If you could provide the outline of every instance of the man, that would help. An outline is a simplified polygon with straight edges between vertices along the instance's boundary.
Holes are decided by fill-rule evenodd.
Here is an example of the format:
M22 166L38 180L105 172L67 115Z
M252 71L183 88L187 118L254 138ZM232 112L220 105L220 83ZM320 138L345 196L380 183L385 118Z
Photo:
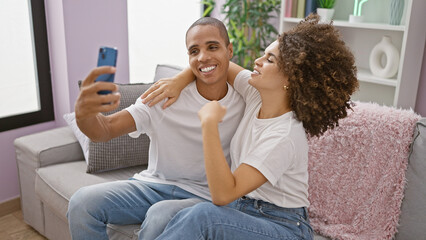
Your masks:
M194 74L197 78L183 90L178 100L164 111L159 104L151 108L145 105L138 99L134 105L112 115L104 116L100 112L110 111L118 107L120 94L97 95L97 91L104 90L117 91L117 86L111 83L93 81L101 74L115 73L115 69L111 67L100 67L93 70L82 83L82 88L75 106L76 119L79 127L92 141L107 141L115 137L130 133L133 138L145 133L151 138L148 168L135 176L131 180L112 182L85 187L77 191L70 200L68 215L72 239L108 239L106 232L106 223L123 225L142 223L138 239L153 239L162 232L169 220L181 209L201 201L210 200L210 196L204 166L201 129L197 113L206 102L217 99L222 105L228 106L228 113L219 127L223 148L229 164L229 144L242 116L244 104L240 96L226 82L228 69L233 50L228 38L226 29L222 22L213 18L200 18L185 33L191 71L185 71L180 74ZM164 204L163 200L167 200L169 204Z

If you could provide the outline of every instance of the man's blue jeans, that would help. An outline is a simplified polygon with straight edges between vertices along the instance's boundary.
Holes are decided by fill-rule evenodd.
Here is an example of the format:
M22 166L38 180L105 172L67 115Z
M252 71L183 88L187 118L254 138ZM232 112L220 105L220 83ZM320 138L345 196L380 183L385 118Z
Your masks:
M180 210L206 200L200 198L176 186L172 185L152 183L133 179L121 181L111 182L94 185L81 188L71 197L67 214L71 235L73 240L97 240L108 239L106 231L106 224L112 224L123 225L143 223L138 234L139 239L154 239L162 232L169 221Z
M218 239L246 240L251 239L273 240L277 239L298 240L309 240L313 239L313 232L310 226L306 208L283 208L263 201L245 198L241 198L226 206L216 206L210 202L204 202L182 210L171 220L162 234L157 239L164 239L168 240L173 239L189 239L194 240L207 239L211 240Z

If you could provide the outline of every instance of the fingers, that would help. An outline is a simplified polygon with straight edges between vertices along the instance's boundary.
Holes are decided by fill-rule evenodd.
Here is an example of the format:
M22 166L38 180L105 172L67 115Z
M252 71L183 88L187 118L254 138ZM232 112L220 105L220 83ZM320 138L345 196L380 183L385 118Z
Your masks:
M165 98L169 97L171 97L167 95L170 94L168 90L166 82L164 80L160 80L154 84L141 96L142 100L143 103L147 103L154 100L155 99L157 99L156 102L157 103ZM152 106L156 104L151 104L148 106ZM161 97L159 100L158 97Z
M143 103L150 102L148 101L152 100L152 97L150 97L153 92L159 88L159 85L158 84L154 84L142 94L141 97Z
M164 92L156 96L149 102L148 106L151 107L158 103L164 99L166 98L165 94Z
M162 89L159 89L159 86L152 86L141 96L142 100L143 103L147 103L151 101L156 98L156 97L162 93L163 93ZM145 94L145 98L144 96Z
M120 101L121 96L120 93L117 92L117 93L108 94L104 95L99 95L99 97L94 100L94 103L103 106L109 104L107 105L115 104L115 103Z
M114 110L119 107L120 103L119 99L118 101L106 103L107 104L102 104L99 108L99 112L109 112Z
M175 102L176 102L177 98L170 98L163 104L162 108L165 109L170 106Z
M115 67L107 66L101 66L103 67L98 67L93 69L82 83L82 87L84 87L94 83L97 77L103 74L110 74L115 73L116 69Z
M121 96L119 92L105 95L100 95L96 93L87 94L83 90L78 97L75 106L76 117L78 114L79 119L83 119L92 117L101 112L107 112L111 111L115 109L119 106Z

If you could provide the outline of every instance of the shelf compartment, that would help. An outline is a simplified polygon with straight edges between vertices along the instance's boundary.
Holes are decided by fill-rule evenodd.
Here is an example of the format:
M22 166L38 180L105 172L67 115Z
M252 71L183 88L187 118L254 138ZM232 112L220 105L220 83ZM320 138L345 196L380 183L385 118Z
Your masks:
M375 84L388 86L392 87L396 87L397 83L397 79L395 78L387 79L389 78L383 78L377 77L372 74L370 70L363 68L358 68L358 72L357 77L359 81L364 82L373 83Z
M366 29L389 30L387 31L401 31L401 32L405 31L405 26L403 25L394 25L378 23L365 23L367 22L361 23L353 23L346 21L338 20L334 20L334 26L341 27L355 28ZM283 18L283 21L288 22L294 23L298 23L302 20L304 19L300 18Z

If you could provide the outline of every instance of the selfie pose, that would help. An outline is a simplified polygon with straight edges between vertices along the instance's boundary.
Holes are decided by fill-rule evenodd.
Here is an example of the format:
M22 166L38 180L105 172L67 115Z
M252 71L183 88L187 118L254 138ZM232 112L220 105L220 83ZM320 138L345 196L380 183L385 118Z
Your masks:
M320 24L318 15L310 15L291 30L280 35L277 40L267 47L264 55L256 60L253 73L231 63L227 80L243 98L246 104L243 118L231 142L231 168L227 164L221 144L219 128L227 114L227 107L215 101L206 104L198 113L201 123L205 166L212 203L204 202L180 211L169 223L159 239L314 239L307 211L308 203L308 137L319 136L338 125L338 120L347 116L347 111L351 109L350 96L358 87L353 55L341 39L337 30L330 24ZM145 102L155 103L165 96L164 91L173 93L170 99L176 99L180 88L190 80L176 77L171 81L162 81L142 96ZM212 67L211 74L215 72L213 62Z
M202 18L195 22L187 31L186 42L189 52L197 51L198 56L190 55L189 60L191 79L197 79L186 87L178 101L165 111L160 106L148 107L139 100L133 105L116 113L106 116L101 113L113 110L118 107L120 98L115 83L94 80L103 74L114 74L115 68L105 66L94 69L83 82L75 107L76 120L79 127L92 141L106 141L125 134L136 137L146 132L150 139L149 160L147 169L134 175L130 180L117 181L87 186L80 189L71 197L67 214L72 239L108 239L106 228L108 224L126 225L131 224L142 224L138 235L139 239L155 239L163 230L175 213L184 208L211 199L205 172L200 125L197 113L204 105L212 100L216 100L225 106L229 106L229 110L219 129L224 156L229 161L229 145L241 119L245 105L241 97L227 82L227 73L233 50L228 38L226 28L222 22L213 18ZM206 59L215 64L215 73L206 74L210 66L199 64Z

